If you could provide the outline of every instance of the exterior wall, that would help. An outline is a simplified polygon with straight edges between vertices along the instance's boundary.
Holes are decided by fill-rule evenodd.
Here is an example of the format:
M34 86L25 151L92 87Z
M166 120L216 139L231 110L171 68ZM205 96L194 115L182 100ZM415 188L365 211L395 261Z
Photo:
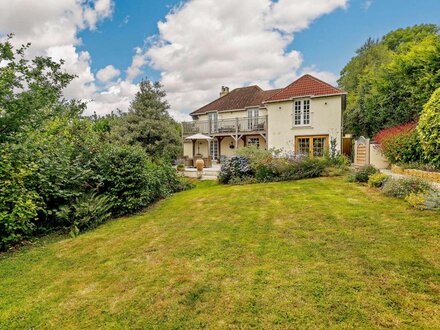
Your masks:
M374 166L379 169L383 169L387 168L391 165L390 164L379 149L377 144L370 144L370 157L369 155L370 160L370 164Z
M222 139L221 144L221 150L220 148L221 156L223 156L230 157L236 155L236 150L235 148L231 149L230 146L232 143L235 147L235 140L231 137L226 137ZM238 148L242 148L244 145L244 141L241 139L240 139L238 144Z
M236 155L235 142L235 140L231 137L224 137L221 142L221 148L220 150L221 154L220 156L232 157L232 156ZM247 140L249 138L259 138L260 144L260 149L267 149L267 146L266 142L262 136L256 135L252 135L246 136ZM238 145L239 149L244 147L244 137L243 137L239 140ZM232 150L230 147L231 143L232 145L233 143L234 147Z
M183 156L188 156L190 158L194 157L193 156L193 150L192 141L185 141L183 145Z
M297 136L328 135L329 139L336 138L337 142L337 150L341 151L342 121L342 96L334 96L315 98L310 98L310 104L311 122L310 126L298 127L293 127L293 116L294 100L274 103L268 103L266 106L268 110L268 147L283 150L287 152L295 151L295 139ZM295 99L299 101L304 99Z

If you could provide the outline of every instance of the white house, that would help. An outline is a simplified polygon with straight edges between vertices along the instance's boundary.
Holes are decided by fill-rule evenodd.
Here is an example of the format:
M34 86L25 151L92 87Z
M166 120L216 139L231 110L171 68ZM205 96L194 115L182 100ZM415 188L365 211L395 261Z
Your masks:
M345 108L346 92L310 75L304 75L285 88L265 91L257 86L238 88L231 91L226 87L222 87L219 98L190 113L194 121L182 123L184 156L189 159L196 157L217 159L234 155L236 150L245 146L254 145L260 148L271 148L280 149L284 151L313 156L322 156L328 148L331 139L335 140L337 150L341 151L342 139L342 114ZM199 133L205 135L207 139L187 139Z

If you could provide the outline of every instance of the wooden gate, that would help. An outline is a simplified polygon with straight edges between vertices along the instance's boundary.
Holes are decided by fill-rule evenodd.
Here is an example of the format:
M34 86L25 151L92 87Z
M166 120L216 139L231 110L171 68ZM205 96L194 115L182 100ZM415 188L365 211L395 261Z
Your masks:
M361 166L364 165L369 164L369 153L370 143L369 139L363 138L365 137L361 137L356 141L355 146L355 156L354 163Z
M347 156L350 157L352 153L352 138L343 138L342 141L342 154Z

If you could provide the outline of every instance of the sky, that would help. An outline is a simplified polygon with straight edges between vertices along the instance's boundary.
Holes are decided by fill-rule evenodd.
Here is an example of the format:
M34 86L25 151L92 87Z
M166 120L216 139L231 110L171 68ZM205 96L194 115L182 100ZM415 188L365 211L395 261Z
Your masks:
M17 46L29 42L33 43L26 55L30 58L39 55L65 60L65 70L78 76L65 91L65 97L85 100L87 104L86 114L103 115L119 109L126 112L142 78L161 82L167 94L171 115L178 120L189 119L188 113L215 99L223 85L233 88L256 84L265 89L284 87L303 74L309 73L335 85L342 69L368 37L379 38L391 30L423 23L440 24L440 0L194 0L180 1L170 0L0 0L0 41L4 41L7 34L14 33L13 44Z

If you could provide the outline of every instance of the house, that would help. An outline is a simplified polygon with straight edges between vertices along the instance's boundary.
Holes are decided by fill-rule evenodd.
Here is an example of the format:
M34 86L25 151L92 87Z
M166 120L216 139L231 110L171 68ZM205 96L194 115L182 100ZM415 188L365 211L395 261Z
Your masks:
M322 156L329 147L330 140L335 141L337 150L341 151L342 137L342 114L345 108L346 92L310 75L306 74L284 88L264 91L259 86L251 86L239 88L229 91L228 87L222 86L219 98L191 113L193 121L182 123L184 155L187 159L201 157L219 160L224 157L229 157L235 155L236 151L243 147L252 145L261 148L268 149L275 148L285 152L315 156Z

